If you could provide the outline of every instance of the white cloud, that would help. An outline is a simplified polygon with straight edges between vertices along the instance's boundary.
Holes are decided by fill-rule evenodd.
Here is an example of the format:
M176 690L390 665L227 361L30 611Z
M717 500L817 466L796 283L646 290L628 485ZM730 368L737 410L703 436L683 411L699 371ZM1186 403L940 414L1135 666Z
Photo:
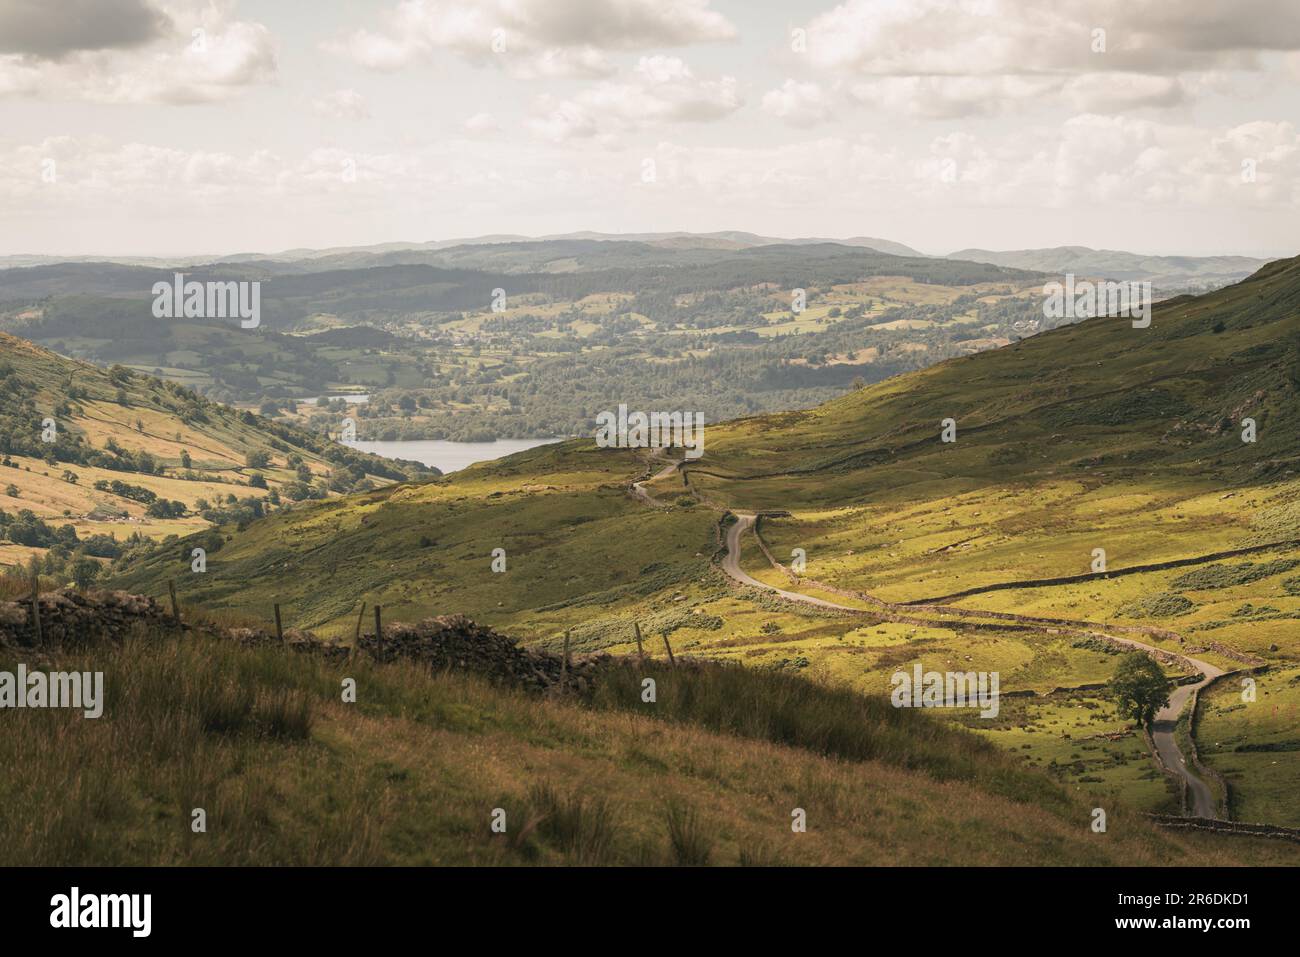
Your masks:
M539 115L530 125L535 133L552 141L642 128L665 123L710 121L725 117L739 108L742 101L735 78L701 79L679 58L658 55L641 58L627 80L599 82L565 101L543 96L538 102Z
M340 89L317 99L312 102L313 110L319 115L335 119L352 120L369 119L370 113L365 98L354 89Z
M800 82L793 79L786 79L782 86L765 93L762 102L762 110L796 127L808 127L816 125L829 119L831 112L827 94L819 84L812 82Z
M113 103L191 104L224 100L253 86L273 81L277 74L277 43L263 24L231 19L231 3L198 4L184 0L165 4L165 21L172 26L158 38L131 49L72 49L53 60L26 54L0 55L0 94ZM57 38L47 36L42 42L51 45Z
M466 119L463 124L463 128L468 135L475 136L487 136L500 132L500 125L491 113L479 112Z
M690 147L666 141L654 147L659 185L677 202L697 194L779 206L833 202L880 206L1018 206L1043 209L1080 208L1099 203L1132 205L1135 216L1149 206L1300 209L1300 134L1293 123L1257 121L1214 129L1087 113L1056 125L1024 128L1012 144L959 131L935 137L921 150L907 150L883 136L827 137L769 146ZM525 151L465 140L397 153L318 148L290 158L270 151L187 150L144 143L117 143L101 137L52 137L36 143L0 149L0 203L36 209L62 203L71 208L99 197L116 208L137 201L182 211L220 200L258 205L280 196L308 197L362 190L404 204L448 186L511 182L524 194L563 171L567 182L603 182L606 202L638 184L643 149L627 147L594 154L581 148L540 146ZM57 163L57 182L42 181L42 162L51 159ZM479 113L467 125L489 131L496 120ZM1252 160L1257 174L1253 182L1242 177L1242 160Z
M73 52L137 47L163 36L172 29L167 14L146 0L63 0L57 5L41 0L3 0L0 4L0 54L13 54L54 60Z
M969 116L998 114L1006 111L1014 105L1038 101L1046 94L1058 92L1064 83L1061 79L1049 76L894 76L866 79L850 85L850 95L858 101L884 107L891 111L925 119L957 119Z
M1185 103L1188 98L1188 89L1180 78L1145 74L1111 73L1095 73L1072 78L1064 87L1065 96L1073 108L1081 112L1120 112L1141 107L1170 107Z
M405 0L385 14L379 30L359 29L326 43L324 49L375 70L395 70L445 50L477 63L493 62L517 76L601 76L613 71L605 53L733 39L736 28L721 14L709 8L709 0L439 0Z
M806 64L815 75L857 79L850 84L856 98L916 116L946 118L995 113L1042 103L1047 97L1074 109L1126 110L1141 107L1168 107L1184 103L1193 91L1212 89L1201 77L1219 72L1269 70L1268 52L1300 50L1300 6L1291 0L1241 0L1228 5L1211 0L1055 0L1049 5L1033 0L848 0L808 22ZM1105 30L1103 53L1097 50L1095 30Z

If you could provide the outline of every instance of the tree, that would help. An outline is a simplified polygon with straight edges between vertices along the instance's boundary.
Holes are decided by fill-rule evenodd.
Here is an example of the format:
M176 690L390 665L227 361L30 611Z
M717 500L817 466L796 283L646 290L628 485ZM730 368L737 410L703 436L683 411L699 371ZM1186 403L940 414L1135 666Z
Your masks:
M70 571L73 582L78 587L84 589L88 587L100 573L100 564L89 558L79 557L72 562Z
M1150 723L1158 711L1169 704L1169 683L1156 661L1142 652L1134 651L1123 656L1107 687L1116 701L1121 715L1145 725Z
M263 450L250 451L246 455L246 467L251 468L266 468L270 462L270 457L269 453Z

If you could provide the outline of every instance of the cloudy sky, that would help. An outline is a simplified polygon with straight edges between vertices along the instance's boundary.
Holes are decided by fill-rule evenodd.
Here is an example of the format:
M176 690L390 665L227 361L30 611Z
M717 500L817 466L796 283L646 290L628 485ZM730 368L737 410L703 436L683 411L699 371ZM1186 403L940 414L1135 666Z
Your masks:
M971 246L1001 249L1076 244L1152 253L1294 255L1300 250L1300 4L1291 0L475 0L0 0L0 253L189 255L439 239L486 234L743 229L778 236L878 236L939 254Z

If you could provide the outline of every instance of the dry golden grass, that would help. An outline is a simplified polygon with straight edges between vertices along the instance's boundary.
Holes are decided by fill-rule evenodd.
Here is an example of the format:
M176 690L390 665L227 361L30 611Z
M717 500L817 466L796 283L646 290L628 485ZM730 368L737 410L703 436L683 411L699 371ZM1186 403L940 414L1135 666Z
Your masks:
M238 466L243 464L243 455L225 443L210 435L205 435L183 422L173 414L137 405L126 407L113 402L89 401L84 403L86 415L72 418L73 424L82 431L95 447L101 447L111 438L130 451L146 451L162 459L177 460L183 450L188 450L197 466ZM143 431L137 431L137 423L143 423Z
M1295 862L1296 850L1285 845L1169 835L1119 806L1111 811L1108 834L1090 833L1088 809L1063 800L1052 809L986 791L964 778L944 780L877 760L853 761L753 737L706 730L694 723L508 692L465 677L429 674L414 666L333 665L276 648L251 651L225 643L144 635L124 647L59 664L105 671L108 700L103 718L90 721L70 712L13 711L0 745L0 864L798 864L1231 864ZM341 702L342 678L356 678L358 704ZM807 811L808 833L791 832L791 811ZM190 829L194 807L207 811L207 832ZM506 833L490 829L495 808L505 812Z

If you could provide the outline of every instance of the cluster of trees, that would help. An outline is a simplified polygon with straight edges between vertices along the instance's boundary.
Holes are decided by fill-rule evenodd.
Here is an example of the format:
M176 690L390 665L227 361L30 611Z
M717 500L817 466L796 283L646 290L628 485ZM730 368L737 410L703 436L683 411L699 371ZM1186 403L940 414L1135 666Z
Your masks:
M196 512L204 519L215 524L235 524L241 531L251 522L263 517L266 513L263 501L253 495L239 498L229 493L224 500L211 504L205 499L198 499L195 504Z
M101 480L94 482L95 490L108 492L147 505L146 512L150 517L163 518L185 517L187 511L185 504L178 500L170 501L157 495L153 491L143 487L122 482L118 480Z
M147 505L155 501L157 497L153 491L143 487L126 483L119 480L101 480L96 481L93 486L96 490L108 492Z
M38 407L39 388L16 373L11 365L0 361L0 455L22 455L42 459L52 465L61 462L142 474L162 474L164 466L148 451L124 449L110 436L103 449L95 449L81 436L59 426L73 411L72 401L86 398L85 389L68 382L63 387L64 399L53 409ZM116 367L109 371L110 382L119 382L130 376L129 371ZM54 418L54 442L44 441L46 418Z
M21 508L12 515L0 508L0 536L16 545L24 545L38 549L50 549L61 546L67 549L80 549L86 554L96 558L116 558L122 554L122 547L114 537L107 534L94 534L86 538L77 538L77 530L67 523L56 528L47 523L28 508Z

